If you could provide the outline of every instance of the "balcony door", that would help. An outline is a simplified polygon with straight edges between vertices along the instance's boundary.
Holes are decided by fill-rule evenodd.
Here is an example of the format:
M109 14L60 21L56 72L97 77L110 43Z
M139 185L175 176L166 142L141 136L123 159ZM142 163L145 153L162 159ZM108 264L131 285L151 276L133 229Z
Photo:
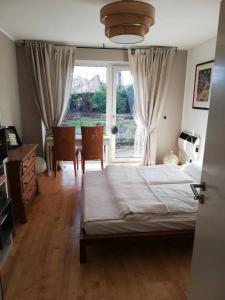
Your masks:
M132 78L130 69L126 66L122 66L118 67L113 67L113 97L112 122L112 126L114 130L114 134L112 136L112 161L118 161L122 162L131 161L139 161L140 157L137 156L135 152L135 139L136 125L134 117L134 95Z

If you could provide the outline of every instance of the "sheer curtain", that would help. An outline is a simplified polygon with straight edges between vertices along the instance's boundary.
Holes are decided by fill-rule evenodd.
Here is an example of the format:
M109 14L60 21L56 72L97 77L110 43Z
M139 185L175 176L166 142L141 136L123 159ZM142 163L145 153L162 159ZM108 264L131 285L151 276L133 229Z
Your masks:
M168 88L170 76L173 64L175 49L171 48L154 47L149 49L136 49L134 54L130 48L128 55L129 55L129 62L134 84L134 93L135 97L134 106L135 119L137 126L135 137L135 153L142 156L144 165L151 165L156 163L156 149L157 145L156 136L156 130L159 119L160 119Z
M57 46L51 43L26 41L25 46L26 55L30 72L33 89L37 106L42 120L45 126L47 135L51 130L52 126L56 126L61 124L67 105L73 77L73 70L75 63L75 47L69 46Z

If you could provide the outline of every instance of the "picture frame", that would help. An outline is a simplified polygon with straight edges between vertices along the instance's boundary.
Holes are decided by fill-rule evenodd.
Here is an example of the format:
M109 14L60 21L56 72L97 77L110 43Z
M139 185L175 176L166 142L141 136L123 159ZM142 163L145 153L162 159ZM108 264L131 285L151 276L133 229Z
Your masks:
M212 85L212 76L214 64L214 60L213 60L211 61L210 61L199 64L196 65L195 76L194 92L193 97L193 101L192 108L195 109L208 110L210 106L211 87Z
M20 137L17 131L15 126L10 126L6 128L6 134L7 144L8 150L14 149L20 146L22 146L22 142Z

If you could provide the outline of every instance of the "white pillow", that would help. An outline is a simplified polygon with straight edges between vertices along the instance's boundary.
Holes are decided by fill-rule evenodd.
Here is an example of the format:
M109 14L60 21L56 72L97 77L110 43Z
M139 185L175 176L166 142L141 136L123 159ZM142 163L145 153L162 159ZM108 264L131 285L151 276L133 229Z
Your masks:
M47 169L46 161L41 157L36 157L36 170L37 174L39 174L43 172Z
M201 180L202 168L202 164L199 162L191 162L193 163L188 163L183 165L182 168L184 172L193 178L196 182L200 182Z

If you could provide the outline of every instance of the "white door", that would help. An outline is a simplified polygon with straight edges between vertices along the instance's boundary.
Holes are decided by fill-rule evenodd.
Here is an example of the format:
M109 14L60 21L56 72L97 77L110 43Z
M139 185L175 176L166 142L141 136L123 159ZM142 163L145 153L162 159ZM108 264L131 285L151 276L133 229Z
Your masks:
M202 179L206 184L206 191L201 193L205 198L204 204L199 204L199 213L196 230L191 274L191 278L188 296L189 300L225 300L225 134L225 42L225 2L221 2L221 11L215 64L210 108L206 143Z

